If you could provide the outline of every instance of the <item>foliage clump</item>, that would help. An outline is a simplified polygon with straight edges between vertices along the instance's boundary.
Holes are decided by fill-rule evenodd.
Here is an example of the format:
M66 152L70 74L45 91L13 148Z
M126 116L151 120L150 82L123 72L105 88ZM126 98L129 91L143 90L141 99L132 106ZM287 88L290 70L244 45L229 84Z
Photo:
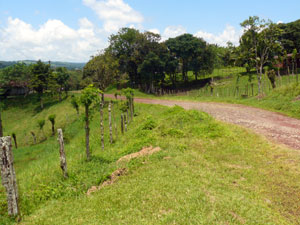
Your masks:
M143 123L141 127L143 131L144 130L152 130L157 127L157 124L152 117L148 117L144 123Z

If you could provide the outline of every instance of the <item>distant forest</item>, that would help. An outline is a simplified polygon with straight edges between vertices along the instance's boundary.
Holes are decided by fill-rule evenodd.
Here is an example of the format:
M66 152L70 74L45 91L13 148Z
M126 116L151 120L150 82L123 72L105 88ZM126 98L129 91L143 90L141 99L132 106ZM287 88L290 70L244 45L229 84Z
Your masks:
M80 69L80 70L84 67L86 63L81 63L63 62L56 61L52 62L51 60L51 66L52 68L63 67L67 68L69 70L73 70ZM24 63L27 65L34 64L38 61L34 60L22 60L18 61L0 61L0 69L10 66L20 63ZM47 63L46 61L45 63Z

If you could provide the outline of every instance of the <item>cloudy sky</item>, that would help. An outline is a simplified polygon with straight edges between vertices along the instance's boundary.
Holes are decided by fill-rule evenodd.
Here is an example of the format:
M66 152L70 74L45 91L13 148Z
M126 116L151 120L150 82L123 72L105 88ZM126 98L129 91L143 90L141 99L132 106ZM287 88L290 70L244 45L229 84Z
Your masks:
M177 36L184 33L190 33L203 38L208 42L224 46L229 40L236 45L242 32L239 24L250 16L255 15L265 19L270 19L274 22L289 22L299 19L300 5L299 0L280 1L276 0L254 0L248 1L232 0L117 0L0 0L0 60L11 60L38 59L56 61L85 62L93 55L108 45L108 37L112 34L117 32L119 28L126 26L137 28L143 31L147 30L161 34L163 39Z

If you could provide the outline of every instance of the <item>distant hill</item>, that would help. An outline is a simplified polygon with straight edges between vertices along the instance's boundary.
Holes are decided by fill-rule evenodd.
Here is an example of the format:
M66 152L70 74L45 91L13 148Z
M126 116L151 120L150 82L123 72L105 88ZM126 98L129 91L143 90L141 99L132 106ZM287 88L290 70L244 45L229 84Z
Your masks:
M77 63L69 62L51 61L51 67L55 68L58 67L65 67L70 70L81 69L85 66L86 63ZM9 66L22 62L26 64L32 64L38 62L35 60L21 60L19 61L0 61L0 69ZM47 63L49 62L44 62Z

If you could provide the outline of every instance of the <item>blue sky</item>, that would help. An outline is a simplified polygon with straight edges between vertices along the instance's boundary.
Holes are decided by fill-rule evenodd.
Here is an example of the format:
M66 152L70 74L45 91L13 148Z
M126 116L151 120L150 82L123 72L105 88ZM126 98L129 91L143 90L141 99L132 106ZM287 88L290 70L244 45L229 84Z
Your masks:
M0 0L0 60L13 60L32 59L72 61L77 62L86 61L99 50L107 46L107 39L111 33L116 33L119 28L125 26L131 26L143 30L150 30L161 34L163 40L187 32L203 38L210 43L216 43L223 46L229 41L237 44L242 31L239 24L251 15L257 15L262 18L269 19L276 23L280 21L287 23L299 19L300 5L299 0L279 1L280 0L266 1L256 0L248 1L226 0L222 1L212 0L208 1L194 0L121 0Z

